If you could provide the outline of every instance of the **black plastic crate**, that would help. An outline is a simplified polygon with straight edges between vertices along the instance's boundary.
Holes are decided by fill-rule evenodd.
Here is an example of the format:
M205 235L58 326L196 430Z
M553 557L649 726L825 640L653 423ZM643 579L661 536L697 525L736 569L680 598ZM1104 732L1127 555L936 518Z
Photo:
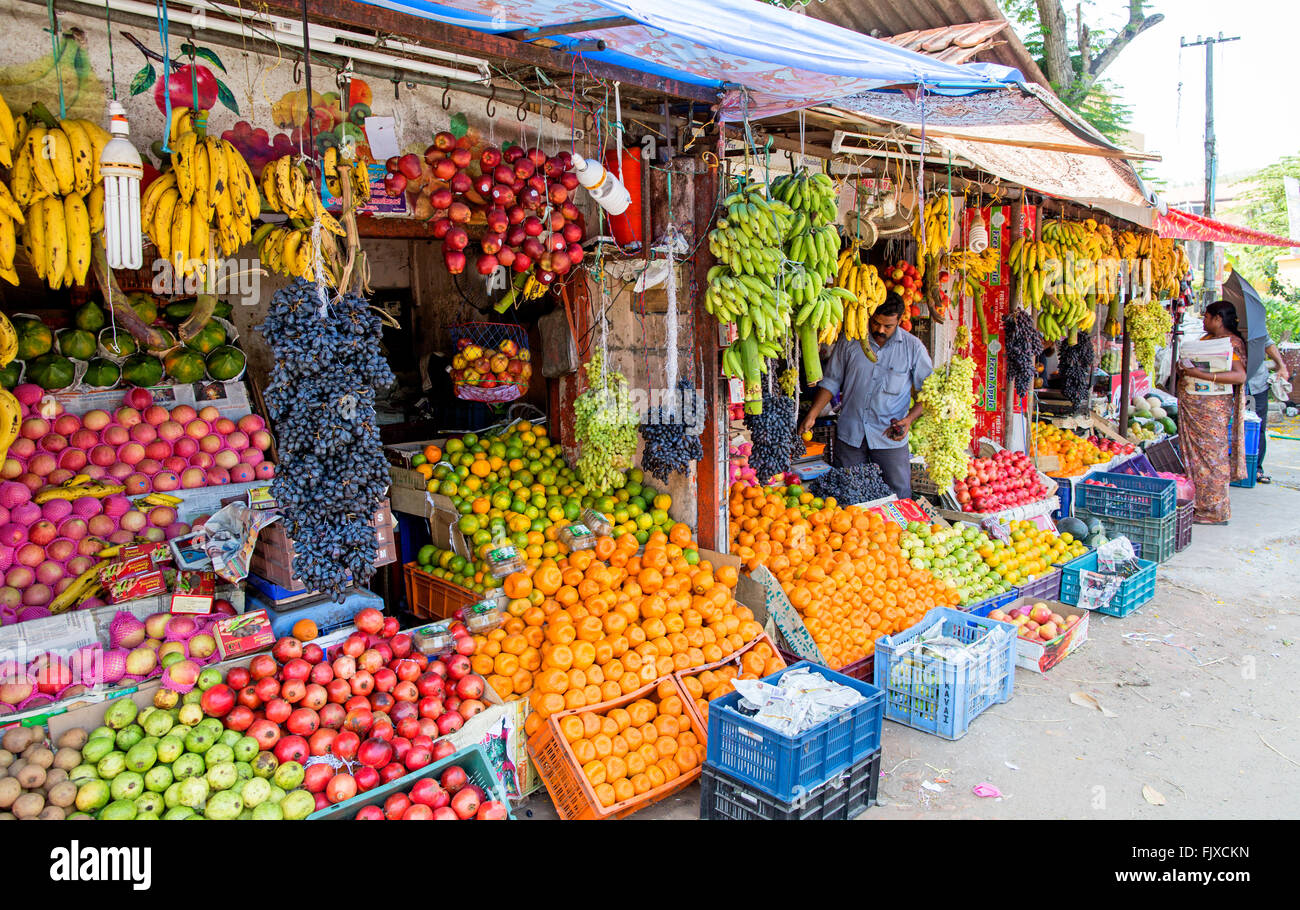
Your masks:
M706 763L702 768L700 818L704 820L848 820L856 817L877 802L881 754L879 748L870 756L801 797L789 802L779 800L767 793L740 781Z
M1157 471L1182 475L1187 473L1182 459L1178 434L1157 442L1152 442L1145 448L1144 453L1153 468Z

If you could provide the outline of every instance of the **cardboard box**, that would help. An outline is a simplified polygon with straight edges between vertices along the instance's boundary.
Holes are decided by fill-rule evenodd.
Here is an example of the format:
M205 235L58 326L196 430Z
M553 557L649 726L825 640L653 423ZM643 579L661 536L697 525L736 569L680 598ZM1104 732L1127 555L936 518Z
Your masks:
M213 630L218 640L218 650L224 660L266 649L274 643L275 637L271 621L266 611L259 609L242 614L237 617L226 617L216 623Z
M738 599L760 599L768 616L791 651L800 657L824 665L825 661L800 615L791 604L780 583L765 566L759 566L748 577L742 576L737 587Z
M1028 597L1022 597L1000 608L1009 615L1016 608L1041 602L1047 605L1052 611L1064 617L1075 616L1081 617L1075 625L1051 641L1039 642L1017 637L1016 666L1040 673L1045 673L1075 651L1088 640L1088 630L1090 619L1089 611L1057 601Z

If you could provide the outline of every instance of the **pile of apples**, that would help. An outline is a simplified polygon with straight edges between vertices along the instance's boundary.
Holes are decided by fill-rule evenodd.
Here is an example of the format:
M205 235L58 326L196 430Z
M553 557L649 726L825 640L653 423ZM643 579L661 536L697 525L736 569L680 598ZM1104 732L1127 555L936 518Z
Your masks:
M448 740L435 741L452 733L485 708L486 682L471 671L469 657L459 652L432 662L413 647L412 637L399 631L398 620L366 607L354 617L355 632L327 652L318 645L289 637L278 639L270 653L254 656L246 667L230 668L223 683L205 692L202 706L207 715L221 718L227 729L249 734L281 762L298 761L306 766L304 787L314 794L318 810L395 780L456 752Z
M1041 500L1047 493L1049 488L1041 482L1031 459L1024 453L1001 450L992 457L970 459L967 477L954 482L954 493L964 512L981 513L995 512Z
M1101 451L1107 453L1114 455L1129 455L1135 452L1136 448L1133 444L1117 442L1113 440L1093 435L1088 437L1088 441Z
M391 196L409 195L415 218L432 221L434 237L443 241L444 263L451 274L461 274L467 265L470 242L467 224L483 224L486 231L479 242L475 266L480 275L489 275L502 265L521 275L533 270L538 281L548 285L583 260L584 217L571 198L579 183L568 151L549 156L539 148L485 146L475 156L471 139L440 131L422 157L412 153L388 159L385 192Z
M487 799L484 791L472 782L463 768L457 764L444 768L439 778L431 776L420 779L408 791L392 793L382 805L363 806L355 816L355 820L508 820L506 805L499 801Z
M128 496L272 479L275 466L266 458L272 439L261 416L249 414L236 421L222 416L216 408L178 405L169 409L155 403L149 389L131 388L113 414L98 408L79 416L64 411L63 405L34 385L19 385L14 392L25 412L18 434L0 467L0 479L24 483L33 493L47 485L60 485L80 473L107 484L123 484Z
M1046 603L1037 602L1029 606L1017 607L1008 613L1000 609L992 610L988 615L989 619L1010 623L1018 627L1018 637L1033 641L1050 642L1068 631L1079 622L1079 616L1073 615L1066 617L1052 611Z

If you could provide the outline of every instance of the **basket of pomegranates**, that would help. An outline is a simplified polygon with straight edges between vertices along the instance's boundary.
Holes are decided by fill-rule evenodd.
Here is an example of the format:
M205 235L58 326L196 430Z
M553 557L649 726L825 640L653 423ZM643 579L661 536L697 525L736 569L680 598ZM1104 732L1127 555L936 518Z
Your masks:
M531 357L525 330L517 325L498 323L476 322L454 325L449 332L456 351L449 369L455 395L462 399L490 403L504 403L516 400L526 392L532 375Z

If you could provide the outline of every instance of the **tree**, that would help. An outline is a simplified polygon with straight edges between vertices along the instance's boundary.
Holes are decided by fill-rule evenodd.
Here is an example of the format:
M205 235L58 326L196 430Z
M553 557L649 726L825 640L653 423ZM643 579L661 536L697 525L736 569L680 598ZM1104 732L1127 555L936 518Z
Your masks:
M1076 3L1072 30L1063 0L1004 0L1001 4L1008 19L1017 24L1026 47L1035 57L1057 96L1112 140L1122 133L1128 119L1128 109L1118 102L1101 78L1103 73L1137 36L1164 20L1162 13L1147 13L1147 0L1128 0L1128 20L1121 28L1096 30L1084 22L1084 10L1093 8L1093 0Z
M1260 293L1266 309L1270 334L1278 341L1288 332L1292 339L1300 338L1300 289L1282 283L1278 277L1278 259L1291 252L1287 247L1228 245L1226 252L1227 261ZM1234 212L1243 216L1250 227L1280 236L1289 236L1289 221L1284 185L1284 177L1300 178L1300 154L1284 157L1246 178L1246 188L1233 208Z

